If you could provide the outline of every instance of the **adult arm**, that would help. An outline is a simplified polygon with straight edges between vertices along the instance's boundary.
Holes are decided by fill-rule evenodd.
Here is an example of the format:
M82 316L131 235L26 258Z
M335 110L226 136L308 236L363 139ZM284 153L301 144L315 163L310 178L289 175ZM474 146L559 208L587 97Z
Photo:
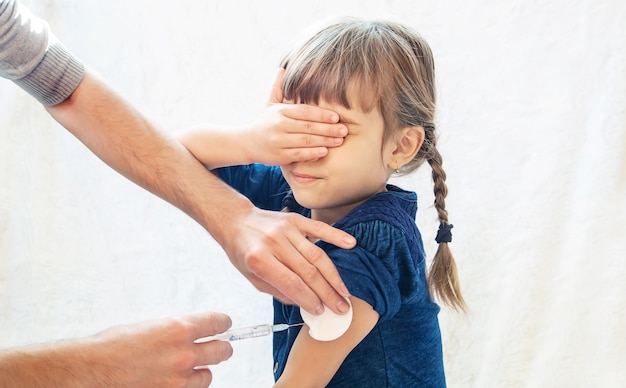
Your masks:
M210 174L179 143L156 130L144 117L92 73L49 33L47 24L34 16L18 2L13 0L0 0L0 76L10 79L37 98L54 118L69 130L106 163L133 181L178 207L199 222L224 248L233 264L258 288L283 300L295 302L310 312L319 311L323 303L339 313L338 304L345 308L344 300L337 292L345 289L336 270L326 255L307 240L307 236L324 240L341 247L350 248L355 243L353 238L324 224L291 215L265 212L255 208L243 197L238 195ZM304 131L319 131L321 135L331 133L338 126L335 113L301 106L292 112ZM321 142L306 146L325 146L324 136L306 137Z
M228 359L232 354L232 347L228 342L214 341L196 344L193 340L223 332L231 326L231 320L227 315L216 313L202 313L182 317L150 321L129 325L117 326L85 339L63 341L42 345L34 345L0 352L0 388L17 387L64 387L125 387L136 386L159 387L207 387L212 381L211 371L206 367Z

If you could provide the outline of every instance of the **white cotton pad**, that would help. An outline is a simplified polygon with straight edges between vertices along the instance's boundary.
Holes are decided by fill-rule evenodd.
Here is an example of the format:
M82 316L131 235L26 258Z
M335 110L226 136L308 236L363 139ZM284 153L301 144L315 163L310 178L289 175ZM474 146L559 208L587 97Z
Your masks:
M341 316L335 313L328 307L324 305L324 312L320 315L313 315L302 309L300 309L301 315L304 321L309 327L309 335L314 339L320 341L331 341L338 338L346 332L351 323L353 314L350 301L347 297L346 300L350 306L349 311Z

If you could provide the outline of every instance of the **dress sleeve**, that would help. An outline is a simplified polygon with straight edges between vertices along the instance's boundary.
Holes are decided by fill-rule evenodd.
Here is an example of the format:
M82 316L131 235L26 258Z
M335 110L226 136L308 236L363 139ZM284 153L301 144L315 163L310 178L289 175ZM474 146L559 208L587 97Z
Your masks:
M244 165L220 168L216 170L220 179L249 199L254 205L262 209L278 211L282 209L283 205L283 199L290 189L283 177L279 167L256 164Z
M0 0L0 76L10 79L44 105L55 105L67 99L74 91L84 76L85 68L82 62L72 55L56 38L49 30L48 23L36 17L18 1L10 0L5 1Z
M357 224L344 230L357 238L357 246L350 250L345 250L323 242L319 243L333 261L351 294L363 300L372 306L379 313L381 322L391 319L399 310L403 300L418 297L416 290L420 288L416 283L420 277L415 275L419 270L412 258L405 236L399 229L384 221L371 221Z

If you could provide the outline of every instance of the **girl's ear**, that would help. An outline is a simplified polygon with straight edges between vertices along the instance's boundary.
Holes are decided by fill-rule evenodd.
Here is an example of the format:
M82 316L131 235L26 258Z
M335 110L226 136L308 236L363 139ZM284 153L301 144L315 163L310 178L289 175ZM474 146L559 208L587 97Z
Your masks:
M405 127L402 132L395 145L390 162L389 168L396 170L408 163L417 155L423 143L425 136L424 128L420 126Z

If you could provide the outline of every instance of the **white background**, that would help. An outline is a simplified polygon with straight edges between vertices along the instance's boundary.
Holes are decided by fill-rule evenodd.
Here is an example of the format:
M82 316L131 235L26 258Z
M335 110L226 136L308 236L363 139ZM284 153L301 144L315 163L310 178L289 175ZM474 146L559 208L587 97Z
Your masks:
M438 73L440 145L450 192L447 203L454 234L454 249L470 313L464 317L444 308L440 314L449 387L551 387L626 386L626 221L626 28L626 3L622 1L380 1L147 1L25 0L33 12L49 21L54 31L71 50L164 130L170 132L199 123L242 124L256 120L263 108L279 62L295 36L307 26L331 15L387 17L412 25L432 44ZM92 334L114 324L213 309L231 314L235 327L271 322L271 297L257 292L232 266L212 237L179 210L138 188L104 165L46 114L42 107L9 81L1 80L0 93L0 347ZM264 387L272 385L270 337L234 343L235 355L227 362L214 368L214 387ZM432 258L436 223L428 165L401 183L421 195L418 222Z

